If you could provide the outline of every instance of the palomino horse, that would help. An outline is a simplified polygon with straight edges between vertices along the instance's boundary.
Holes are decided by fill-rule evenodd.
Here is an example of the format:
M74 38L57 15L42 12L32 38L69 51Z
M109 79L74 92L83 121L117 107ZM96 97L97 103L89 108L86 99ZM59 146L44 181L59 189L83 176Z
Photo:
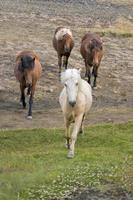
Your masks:
M25 88L27 88L27 95L30 95L29 102L29 108L28 115L28 119L32 119L32 109L33 99L35 91L35 87L38 80L41 74L42 68L38 57L34 52L30 51L23 51L17 55L15 69L14 68L14 73L16 77L17 81L18 80L20 84L21 97L20 100L22 103L24 109L26 107L25 98Z
M57 52L58 56L59 73L61 72L62 60L62 55L63 57L63 67L64 65L65 69L67 69L68 59L70 55L71 51L72 50L74 46L74 42L73 38L72 33L70 30L70 29L62 27L58 27L55 31L53 41L53 46Z
M64 87L60 95L59 100L64 117L65 124L66 128L66 132L67 146L69 150L68 154L68 158L73 158L74 156L74 148L77 137L77 133L82 132L82 125L84 118L85 114L90 110L92 102L92 94L90 85L84 80L80 78L80 71L76 69L67 69L66 71L61 73L61 82L63 83ZM70 124L74 122L74 127L71 136L70 135Z
M92 73L94 77L93 87L96 87L96 81L98 73L98 69L102 58L103 56L103 51L102 42L99 36L95 34L91 33L87 33L82 39L80 51L83 58L85 62L86 70L86 74L84 75L88 77L88 83L91 83L91 72L90 68L93 67L92 72Z

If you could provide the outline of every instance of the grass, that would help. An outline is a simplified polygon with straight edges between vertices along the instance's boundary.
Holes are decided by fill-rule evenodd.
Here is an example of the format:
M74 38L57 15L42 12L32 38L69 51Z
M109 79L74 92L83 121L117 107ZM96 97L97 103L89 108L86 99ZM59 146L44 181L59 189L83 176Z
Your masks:
M64 146L64 140L63 136L64 130L56 129L45 129L23 130L0 130L0 200L33 200L50 199L55 196L60 199L71 191L73 191L80 187L86 187L86 186L102 188L112 184L116 187L120 187L131 192L132 187L133 163L132 157L133 153L133 122L128 122L130 123L117 125L111 124L99 125L86 128L84 136L79 136L76 145L76 154L74 159L70 160L66 158L67 152Z

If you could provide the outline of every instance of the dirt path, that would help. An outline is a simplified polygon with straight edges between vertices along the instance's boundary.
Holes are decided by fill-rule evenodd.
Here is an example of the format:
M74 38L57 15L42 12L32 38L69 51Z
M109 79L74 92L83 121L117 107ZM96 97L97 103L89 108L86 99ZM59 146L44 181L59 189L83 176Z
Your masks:
M97 22L102 25L113 24L117 18L121 16L125 17L128 15L132 16L132 11L131 6L119 4L117 5L109 3L98 3L94 1L71 1L20 1L14 0L11 4L10 1L1 1L0 20L0 128L21 128L56 127L63 127L63 120L62 115L58 101L58 97L62 87L60 84L58 77L57 56L52 46L52 39L55 28L60 25L69 26L73 31L75 39L75 47L72 52L69 62L69 67L83 68L82 75L84 78L84 64L79 52L81 37L83 34L80 30L80 26L85 33L89 30L88 25L88 20L92 22L91 27ZM124 122L133 119L133 73L132 66L133 62L132 49L129 45L131 38L123 37L103 36L104 46L104 50L105 54L99 72L98 85L98 89L93 91L93 105L89 115L86 118L85 123L86 125L104 122ZM14 62L16 54L20 51L27 48L35 50L40 56L43 67L43 73L37 87L33 110L33 120L31 121L26 119L27 110L22 110L18 103L19 99L19 86L15 79L13 72ZM102 8L103 12L100 11Z

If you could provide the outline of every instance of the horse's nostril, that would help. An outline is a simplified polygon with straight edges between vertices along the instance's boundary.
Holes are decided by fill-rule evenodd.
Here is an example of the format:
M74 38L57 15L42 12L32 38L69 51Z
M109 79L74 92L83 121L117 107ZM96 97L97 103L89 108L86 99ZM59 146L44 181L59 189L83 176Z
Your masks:
M75 106L76 102L77 101L70 101L69 103L73 108Z

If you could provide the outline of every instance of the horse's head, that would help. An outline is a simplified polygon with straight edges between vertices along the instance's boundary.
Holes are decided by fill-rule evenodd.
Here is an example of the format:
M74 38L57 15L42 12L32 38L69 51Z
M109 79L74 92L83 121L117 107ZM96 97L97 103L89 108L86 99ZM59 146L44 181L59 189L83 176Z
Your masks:
M94 66L98 67L100 63L101 59L103 55L103 53L102 42L98 41L94 39L94 41L93 39L90 43L90 50L92 55L93 61L92 60L93 66Z
M21 61L20 66L21 70L23 73L25 78L26 84L27 88L28 87L32 85L32 70L34 66L35 58L34 56L34 58L30 56L26 55L28 56L25 56L21 57Z
M69 104L73 107L75 106L77 98L78 91L79 87L79 83L81 78L80 75L80 71L76 69L68 69L64 72L62 72L61 77L61 81L64 85L66 89L66 92Z
M67 32L64 36L64 41L65 41L64 46L64 50L67 54L68 53L71 51L72 42L72 38Z

